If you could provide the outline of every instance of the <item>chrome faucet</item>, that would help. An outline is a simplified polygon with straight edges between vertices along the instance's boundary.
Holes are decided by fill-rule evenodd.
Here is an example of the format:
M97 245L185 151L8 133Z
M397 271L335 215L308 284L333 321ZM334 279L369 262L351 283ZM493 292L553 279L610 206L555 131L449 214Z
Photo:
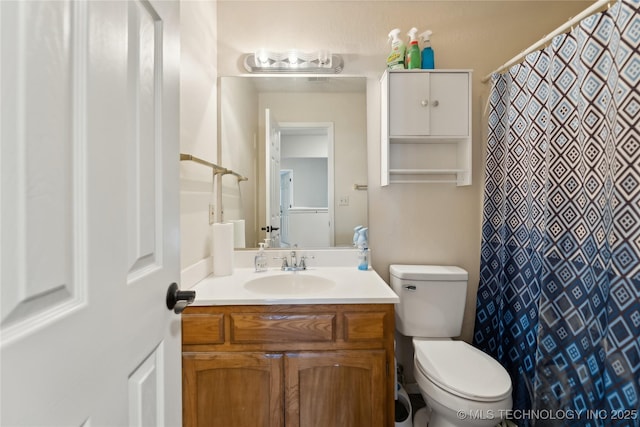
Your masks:
M294 250L290 252L290 259L291 267L296 267L298 266L296 252L295 250Z
M310 257L304 255L299 258L295 250L292 250L289 255L290 261L288 260L286 256L276 257L276 259L282 259L282 263L281 270L286 271L297 271L306 270L306 259ZM297 248L297 245L293 246Z

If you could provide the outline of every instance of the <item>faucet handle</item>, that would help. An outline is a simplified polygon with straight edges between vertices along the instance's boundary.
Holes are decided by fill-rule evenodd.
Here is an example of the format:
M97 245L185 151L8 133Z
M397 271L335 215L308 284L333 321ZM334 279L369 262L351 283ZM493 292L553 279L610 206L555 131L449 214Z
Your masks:
M275 260L282 260L282 266L281 266L283 269L288 267L288 263L287 258L286 256L277 256L272 258Z
M300 257L299 266L300 267L304 269L306 269L306 260L309 259L315 259L315 256L304 255Z

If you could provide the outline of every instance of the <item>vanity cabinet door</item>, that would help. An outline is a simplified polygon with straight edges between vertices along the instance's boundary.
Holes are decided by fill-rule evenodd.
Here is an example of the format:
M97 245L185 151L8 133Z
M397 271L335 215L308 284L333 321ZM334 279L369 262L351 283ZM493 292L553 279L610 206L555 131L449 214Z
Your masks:
M352 427L384 427L387 421L386 355L384 350L285 353L285 396L286 404L285 427L325 427L329 426Z
M183 419L185 427L280 427L284 424L283 415L283 354L233 352L217 353L206 353L183 353Z

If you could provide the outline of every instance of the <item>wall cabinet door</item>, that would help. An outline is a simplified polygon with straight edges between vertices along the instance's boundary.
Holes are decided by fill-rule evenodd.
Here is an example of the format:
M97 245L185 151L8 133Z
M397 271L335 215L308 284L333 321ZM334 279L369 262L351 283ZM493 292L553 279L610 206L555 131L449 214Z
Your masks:
M283 354L239 353L183 353L183 419L185 427L280 427L284 424L283 391Z
M325 427L329 426L352 427L384 427L387 421L386 406L386 356L384 350L353 351L339 352L311 352L289 353L285 354L285 396L286 404L285 427Z
M389 134L395 136L412 136L429 135L430 131L430 125L429 102L430 95L429 90L429 74L413 72L408 73L390 73L389 78Z
M466 72L407 72L403 73L391 73L389 77L389 133L391 137L396 136L465 136L469 134L469 78Z
M433 136L469 136L469 124L470 98L469 89L470 81L468 73L432 73L429 75L430 95L429 103L430 123L430 130L429 134Z

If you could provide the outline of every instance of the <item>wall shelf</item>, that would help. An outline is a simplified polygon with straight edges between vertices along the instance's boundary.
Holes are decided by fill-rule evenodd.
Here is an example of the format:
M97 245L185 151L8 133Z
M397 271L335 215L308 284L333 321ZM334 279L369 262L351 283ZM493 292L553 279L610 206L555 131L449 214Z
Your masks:
M407 144L458 144L460 140L468 138L468 135L444 136L407 136L389 135L388 137L391 143L398 144L406 143Z

